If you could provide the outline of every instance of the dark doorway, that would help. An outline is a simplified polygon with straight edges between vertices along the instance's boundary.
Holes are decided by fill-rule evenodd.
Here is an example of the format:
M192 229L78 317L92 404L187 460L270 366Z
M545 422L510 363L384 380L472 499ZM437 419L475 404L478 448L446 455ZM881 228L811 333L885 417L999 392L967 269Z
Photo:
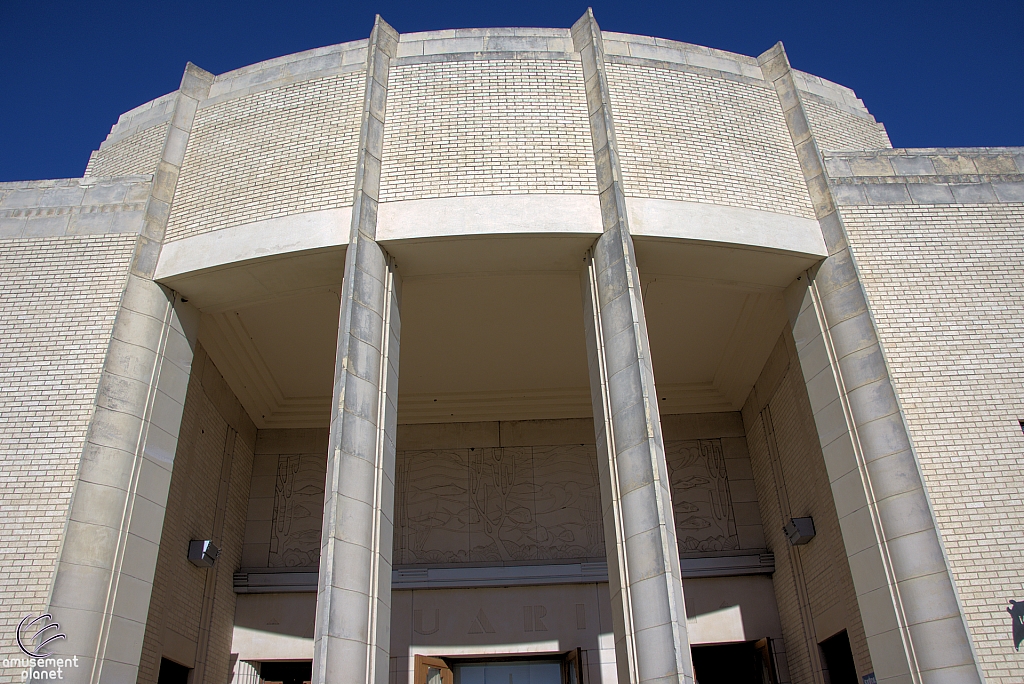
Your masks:
M311 681L312 667L312 661L266 661L261 663L260 672L261 680L267 683L276 682L283 684L303 684Z
M756 641L744 643L695 646L691 649L695 677L697 684L763 684L765 680L762 665L762 655L758 650Z
M827 639L819 644L823 658L823 663L827 684L860 684L856 670L847 632L844 630Z
M188 684L188 680L190 668L184 666L162 657L158 677L158 684Z

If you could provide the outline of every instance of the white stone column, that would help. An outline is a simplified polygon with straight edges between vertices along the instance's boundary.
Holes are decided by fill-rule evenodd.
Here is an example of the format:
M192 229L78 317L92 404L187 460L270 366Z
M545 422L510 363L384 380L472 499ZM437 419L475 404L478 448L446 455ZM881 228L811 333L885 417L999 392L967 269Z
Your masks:
M176 96L174 112L148 198L133 261L115 321L98 388L95 407L81 461L72 505L48 609L68 638L50 643L54 655L78 655L79 667L64 670L64 679L71 682L134 682L137 678L169 486L198 327L198 311L152 280L161 246L178 175L198 103L207 96L214 76L189 63Z
M378 16L368 43L366 79L349 244L347 248L340 317L326 485L313 660L313 681L319 684L349 682L388 684L389 658L398 365L400 280L393 260L375 241L384 119L390 61L396 54L399 35Z
M762 73L778 94L830 256L787 291L794 336L821 444L876 678L879 683L911 682L929 684L982 682L918 465L839 214L826 179L823 163L787 57L781 43L759 56Z
M588 359L598 451L618 678L621 683L693 682L673 511L638 273L628 223L606 78L600 30L590 9L571 29L575 48L582 56L604 231L586 256L586 269L582 277Z

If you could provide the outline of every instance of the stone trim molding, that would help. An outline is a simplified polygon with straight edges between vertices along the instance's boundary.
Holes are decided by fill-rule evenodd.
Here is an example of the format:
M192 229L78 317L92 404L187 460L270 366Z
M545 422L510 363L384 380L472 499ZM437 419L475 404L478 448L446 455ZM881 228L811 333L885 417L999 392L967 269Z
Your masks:
M845 206L908 204L1007 204L1024 202L1024 147L937 150L931 149L906 149L863 152L828 153L824 155L824 163L832 193L837 204Z
M608 565L602 562L580 563L555 563L507 566L413 567L397 568L392 571L392 590L526 586L557 584L603 583L608 581ZM243 568L233 574L234 593L243 594L317 592L318 568L291 568L287 569ZM775 571L774 554L767 552L712 557L680 558L683 579L758 575L770 575Z
M146 204L151 191L152 175L145 175L109 179L89 178L42 182L10 183L0 184L0 239L24 239L121 233L140 233Z

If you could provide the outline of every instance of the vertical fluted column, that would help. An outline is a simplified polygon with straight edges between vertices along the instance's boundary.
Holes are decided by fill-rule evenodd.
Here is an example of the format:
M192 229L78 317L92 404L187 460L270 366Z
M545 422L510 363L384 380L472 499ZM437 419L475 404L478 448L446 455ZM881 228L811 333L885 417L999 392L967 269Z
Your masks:
M398 367L400 282L393 260L375 241L385 108L390 64L397 51L399 35L378 16L368 42L366 77L350 234L342 292L326 485L313 660L313 681L319 684L346 682L384 684L388 683L391 604L391 575Z
M54 655L79 655L79 666L65 671L64 679L74 682L133 682L137 679L169 486L198 327L198 311L153 280L181 164L199 102L208 95L214 76L188 63L175 100L174 111L153 180L133 258L108 347L75 488L75 493L50 597L50 610L68 639L51 643Z
M582 58L604 231L586 256L586 267L582 277L588 358L599 462L618 675L620 683L692 682L692 669L686 624L674 519L639 280L628 224L609 100L600 30L590 9L572 28L574 46Z
M840 216L833 201L822 160L787 57L780 42L758 59L764 78L776 88L830 256L815 271L793 285L788 293L794 336L822 448L877 682L981 682L968 634L917 463Z

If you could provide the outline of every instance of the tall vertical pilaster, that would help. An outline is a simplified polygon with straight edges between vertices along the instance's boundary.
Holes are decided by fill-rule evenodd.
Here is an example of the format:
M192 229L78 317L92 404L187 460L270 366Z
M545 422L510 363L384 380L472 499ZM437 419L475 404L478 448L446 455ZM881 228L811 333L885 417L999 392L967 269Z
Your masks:
M821 444L877 682L937 683L982 681L918 466L847 239L826 178L824 166L787 57L781 43L759 56L762 73L778 94L830 257L806 278L796 282L788 292L794 336Z
M586 269L582 276L588 359L598 451L618 676L621 683L693 682L674 519L639 279L628 224L605 69L601 33L590 9L572 28L574 46L582 58L604 233L586 255Z
M176 99L172 119L155 173L131 267L118 310L99 383L95 407L81 461L71 510L50 597L50 609L68 640L51 642L53 653L79 656L79 667L65 670L65 679L75 682L134 682L137 678L171 474L198 328L198 312L172 292L152 281L181 165L198 103L208 95L214 76L191 64L186 67Z
M386 684L388 680L391 603L391 578L398 377L400 280L393 260L375 241L388 77L391 61L396 55L399 35L378 16L368 42L366 76L351 225L342 292L325 497L313 661L313 681L319 684L342 682Z

